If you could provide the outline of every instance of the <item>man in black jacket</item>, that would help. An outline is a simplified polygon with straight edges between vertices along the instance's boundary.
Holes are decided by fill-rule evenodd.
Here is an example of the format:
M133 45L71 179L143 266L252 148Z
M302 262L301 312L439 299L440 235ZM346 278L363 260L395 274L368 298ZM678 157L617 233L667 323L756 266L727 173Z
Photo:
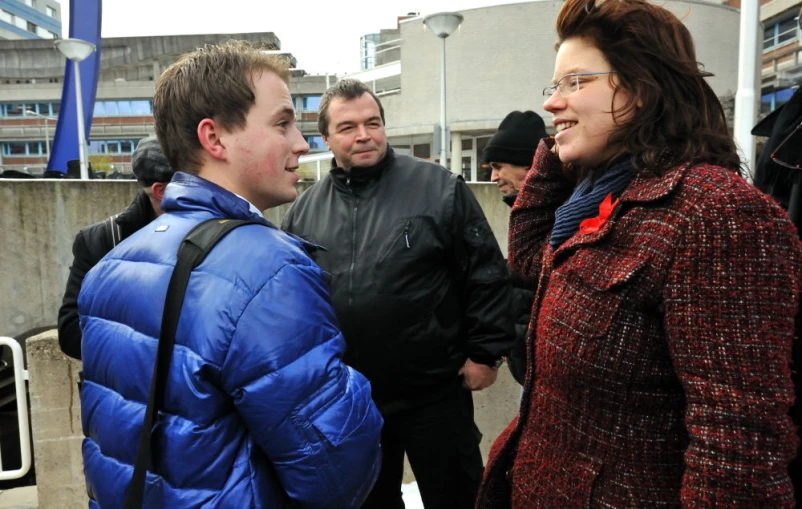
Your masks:
M540 140L547 136L544 121L538 114L532 111L513 111L503 119L495 135L490 139L483 152L483 161L491 167L491 181L496 183L502 194L502 199L508 206L512 207L522 184L531 166L535 151ZM516 340L508 358L508 364L511 372L516 381L523 386L526 369L526 339L535 289L512 274L511 279L513 287L512 306L515 316L515 324Z
M381 474L364 508L402 508L401 485L405 452L415 475L425 508L472 508L483 468L479 445L481 436L473 420L472 390L480 390L494 383L501 358L508 353L514 335L509 303L509 285L504 260L481 208L465 182L439 165L395 153L387 144L383 108L378 98L361 82L343 79L325 93L320 104L319 129L334 157L333 170L298 199L285 217L283 228L324 247L312 256L329 275L332 298L347 344L346 362L366 375L371 382L375 402L386 420L382 435L383 463Z
M83 280L87 272L117 244L150 222L162 213L160 206L166 185L171 180L174 172L154 135L143 139L139 142L132 156L132 168L142 188L128 208L121 213L84 228L76 235L73 246L74 259L71 266L61 307L58 316L58 331L60 347L65 354L76 359L81 360L81 334L77 302Z

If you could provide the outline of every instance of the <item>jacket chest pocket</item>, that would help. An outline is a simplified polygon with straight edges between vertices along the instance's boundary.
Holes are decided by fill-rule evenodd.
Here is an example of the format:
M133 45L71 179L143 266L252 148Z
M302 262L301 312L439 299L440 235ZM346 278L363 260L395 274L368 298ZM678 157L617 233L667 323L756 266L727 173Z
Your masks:
M634 283L646 265L642 259L618 257L605 262L594 260L594 256L583 256L577 253L577 260L566 261L551 274L538 317L537 336L559 350L572 353L578 362L607 369L615 365L619 368L626 363L629 350L627 343L628 335L610 332L615 328L626 328L626 324L619 322L619 311L623 302L634 297Z
M381 243L377 252L376 263L373 268L376 279L379 283L379 293L393 295L424 292L437 285L438 279L445 276L446 270L443 260L443 240L433 218L428 216L414 216L397 220L391 227Z

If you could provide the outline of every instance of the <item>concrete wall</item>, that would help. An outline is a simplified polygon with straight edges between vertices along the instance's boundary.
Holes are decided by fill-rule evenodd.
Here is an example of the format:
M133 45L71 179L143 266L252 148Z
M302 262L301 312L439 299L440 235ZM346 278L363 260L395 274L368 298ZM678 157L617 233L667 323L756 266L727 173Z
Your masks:
M81 228L125 209L138 190L137 182L130 181L20 180L0 179L0 230L2 237L0 250L0 335L14 336L35 327L55 324L72 258L71 246L75 235ZM486 214L502 250L506 252L508 208L502 203L496 185L484 184L470 184ZM266 212L266 218L279 225L289 205ZM302 184L303 190L309 184Z

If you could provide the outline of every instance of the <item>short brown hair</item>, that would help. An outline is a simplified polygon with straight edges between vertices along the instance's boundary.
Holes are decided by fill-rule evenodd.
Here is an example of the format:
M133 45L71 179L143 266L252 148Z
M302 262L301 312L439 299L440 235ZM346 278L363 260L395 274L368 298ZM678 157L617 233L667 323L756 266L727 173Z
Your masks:
M346 100L351 100L356 99L367 93L374 99L379 108L382 124L386 124L384 110L381 101L371 89L363 82L353 79L342 79L325 91L320 101L318 117L318 130L324 136L328 136L328 125L330 121L328 111L331 101L335 98L342 98Z
M197 134L198 125L204 118L211 118L226 130L234 130L244 127L247 113L255 102L254 79L264 72L273 72L288 84L289 78L289 64L283 56L265 53L264 48L249 42L231 40L219 45L207 45L184 55L161 75L157 81L153 104L156 133L160 144L174 169L190 173L198 173L201 163L199 152L201 147Z
M741 167L735 144L728 130L722 105L705 78L711 76L696 59L694 43L688 28L671 12L646 0L566 0L557 16L556 27L560 44L568 38L584 38L600 50L615 71L621 87L631 93L631 99L618 111L612 110L616 117L632 114L631 120L617 127L608 140L608 144L621 148L614 157L627 153L632 155L634 168L659 173L677 164L690 161L703 161L736 171Z

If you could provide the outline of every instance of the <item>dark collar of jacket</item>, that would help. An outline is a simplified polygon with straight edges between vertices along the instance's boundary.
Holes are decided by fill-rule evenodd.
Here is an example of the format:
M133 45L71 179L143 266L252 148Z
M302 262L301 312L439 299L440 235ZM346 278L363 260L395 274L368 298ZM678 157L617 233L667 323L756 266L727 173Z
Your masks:
M120 229L121 239L124 239L155 219L156 215L149 197L143 188L137 194L132 202L126 210L116 216L115 221Z
M248 202L229 191L199 176L181 172L176 172L166 190L161 206L163 211L168 213L175 212L203 211L212 213L214 216L235 219L257 220L273 227L262 215L251 212Z
M514 192L510 194L502 196L502 201L510 207L512 207L514 204L518 194L517 191Z
M337 166L335 160L333 160L333 167L330 173L336 187L342 190L347 190L362 189L378 181L384 173L386 169L392 165L395 159L395 155L393 150L388 144L385 156L376 164L372 166L362 167L353 167L347 172L343 169Z

